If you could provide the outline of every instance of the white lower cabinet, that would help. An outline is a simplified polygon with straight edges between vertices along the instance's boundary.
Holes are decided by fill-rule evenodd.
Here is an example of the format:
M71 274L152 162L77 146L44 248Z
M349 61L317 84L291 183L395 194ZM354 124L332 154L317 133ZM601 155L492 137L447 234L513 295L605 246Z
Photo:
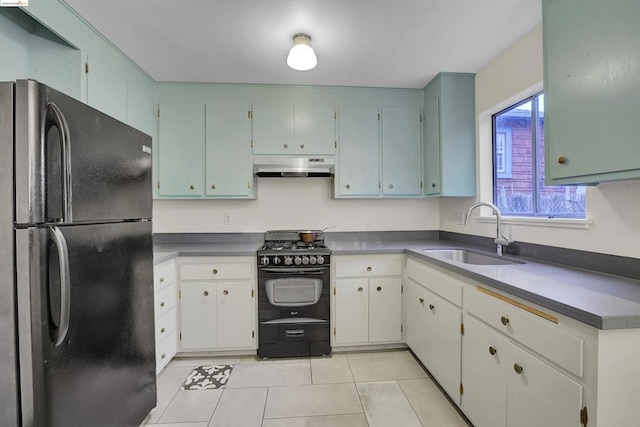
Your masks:
M154 301L155 323L156 363L156 373L159 373L175 355L177 351L177 339L176 335L177 327L177 293L175 260L170 260L154 267Z
M392 256L334 256L335 278L333 293L334 327L334 344L338 346L398 343L402 342L402 261L400 257Z
M254 269L255 259L251 257L204 257L200 259L191 257L180 262L180 351L210 351L252 349L256 349L255 324L255 314L256 310Z

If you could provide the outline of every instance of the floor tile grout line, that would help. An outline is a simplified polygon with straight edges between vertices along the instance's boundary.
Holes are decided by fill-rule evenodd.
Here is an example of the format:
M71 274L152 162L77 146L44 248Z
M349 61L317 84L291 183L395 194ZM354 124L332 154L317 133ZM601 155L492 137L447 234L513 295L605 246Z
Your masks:
M404 396L412 410L414 414L422 426L425 427L425 426L420 419L417 412L406 393L399 381L400 380L396 380L396 382L400 390ZM421 380L419 379L409 379L412 380Z

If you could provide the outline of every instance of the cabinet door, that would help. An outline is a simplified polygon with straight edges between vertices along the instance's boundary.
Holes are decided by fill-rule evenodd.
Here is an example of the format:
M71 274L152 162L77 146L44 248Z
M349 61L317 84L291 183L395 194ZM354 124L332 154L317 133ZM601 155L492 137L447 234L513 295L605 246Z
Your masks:
M333 155L335 152L335 108L332 106L320 105L297 105L294 107L295 113L295 148L296 152L302 155Z
M334 193L339 197L357 197L378 196L380 183L379 178L380 159L379 148L379 132L378 107L346 107L339 107L338 122L338 149L339 153L338 164L338 177L335 181L336 188Z
M340 344L363 343L368 343L368 324L369 320L368 309L369 300L368 279L339 279L335 281L336 292L335 299L335 343Z
M218 104L206 104L206 196L230 196L245 197L251 194L251 180L252 172L250 158L250 121L248 117L248 105Z
M127 67L128 64L117 51L107 44L101 45L96 44L88 54L87 60L91 71L87 75L87 104L123 122L127 123L127 76L128 72Z
M464 386L464 393L461 398L461 407L475 427L506 427L506 408L507 394L506 379L509 344L501 335L469 316L464 317L465 332L462 340L463 344L462 353L462 382Z
M618 179L636 178L640 176L640 148L637 122L640 111L640 68L635 65L640 47L640 34L637 30L640 19L640 1L616 0L604 2L596 0L578 0L550 1L543 1L544 33L544 65L545 115L548 119L545 123L546 166L547 182L551 184L565 184L588 183Z
M184 283L181 288L181 332L182 336L181 343L182 350L197 349L211 349L216 347L217 343L217 316L216 311L217 307L216 300L217 293L215 283L211 282L203 282L199 283Z
M369 279L369 342L383 342L400 341L402 338L401 326L402 322L402 305L401 292L402 280L399 278L387 278L383 279Z
M203 158L205 137L204 138L205 125L204 104L160 104L159 131L159 149L158 158L159 174L159 184L158 195L163 196L200 196L204 194L203 188L204 176L204 162Z
M579 416L582 405L582 386L526 351L512 344L509 353L509 357L507 365L507 425L511 427L557 427L580 426ZM517 372L518 366L522 370Z
M441 178L440 163L441 159L440 116L440 81L438 80L430 85L425 91L424 130L425 158L424 157L425 177L425 194L431 196L440 194L441 190Z
M427 309L427 323L426 327L427 337L426 366L453 401L459 404L460 400L459 388L461 376L461 310L442 298L425 289L426 294L425 305Z
M382 191L385 196L419 196L422 192L421 129L421 116L419 108L397 107L384 107L382 111L382 118L381 122L382 134Z
M425 308L426 300L426 290L421 286L408 279L407 287L406 304L406 340L407 344L420 360L424 364L426 364L428 342L426 326L427 324L427 312L428 308Z
M254 308L253 299L251 293L252 288L250 280L242 282L219 282L216 284L217 294L217 315L218 335L217 346L220 348L243 348L252 347L254 342L253 334L254 330Z
M263 104L254 104L252 114L252 130L253 154L295 154L294 135L294 114L293 105Z

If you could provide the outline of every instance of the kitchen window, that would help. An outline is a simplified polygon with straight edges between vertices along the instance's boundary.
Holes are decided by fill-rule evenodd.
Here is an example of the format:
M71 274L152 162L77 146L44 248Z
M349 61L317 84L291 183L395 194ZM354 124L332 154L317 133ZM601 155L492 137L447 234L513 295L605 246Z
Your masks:
M521 101L493 115L493 200L504 215L532 217L563 218L585 218L585 186L545 186L544 121L544 94L540 92Z

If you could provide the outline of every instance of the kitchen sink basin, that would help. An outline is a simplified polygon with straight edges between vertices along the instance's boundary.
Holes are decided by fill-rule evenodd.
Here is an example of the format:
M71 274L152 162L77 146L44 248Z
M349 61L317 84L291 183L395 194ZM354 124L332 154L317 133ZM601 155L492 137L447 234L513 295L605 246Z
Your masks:
M519 261L488 254L466 250L458 249L440 249L434 250L426 249L422 251L431 256L443 258L464 264L483 265L505 265L524 264L524 261Z

